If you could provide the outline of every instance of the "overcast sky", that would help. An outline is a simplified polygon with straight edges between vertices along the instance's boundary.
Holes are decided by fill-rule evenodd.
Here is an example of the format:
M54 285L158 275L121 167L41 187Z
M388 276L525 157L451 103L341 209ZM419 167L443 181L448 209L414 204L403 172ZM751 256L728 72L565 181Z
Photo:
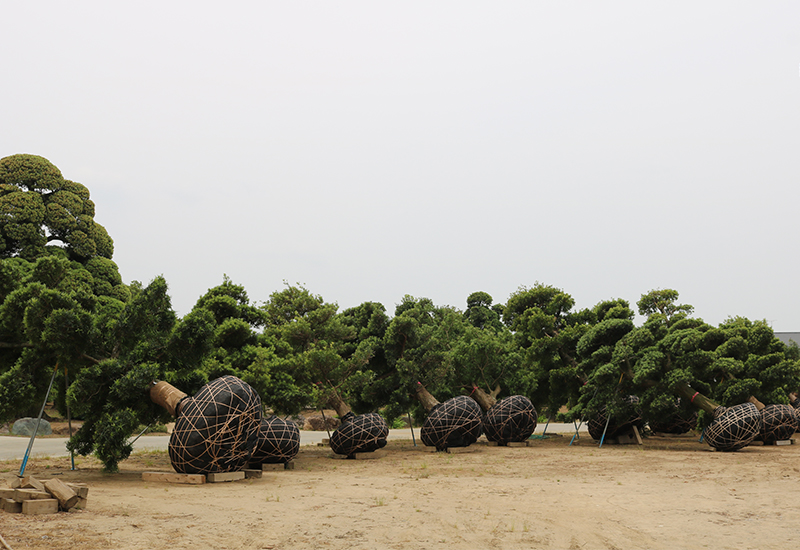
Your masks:
M97 206L96 218L116 241L114 258L126 283L166 276L176 312L184 316L207 289L222 283L224 273L247 290L251 301L263 302L287 283L299 283L343 309L369 300L383 303L391 315L405 293L464 309L467 295L481 289L503 304L520 285L549 284L571 293L579 309L613 297L635 302L649 289L672 288L705 320L715 325L734 315L768 320L776 331L800 331L800 137L800 3L796 2L459 2L52 2L4 1L1 15L0 157L25 152L46 157L68 178L87 185Z

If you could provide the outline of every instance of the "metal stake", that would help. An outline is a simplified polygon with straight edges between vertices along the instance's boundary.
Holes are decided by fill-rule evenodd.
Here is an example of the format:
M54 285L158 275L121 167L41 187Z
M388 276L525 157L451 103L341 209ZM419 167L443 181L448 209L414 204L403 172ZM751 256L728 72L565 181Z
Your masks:
M55 376L58 370L58 364L56 364L47 392L38 417L36 426L33 432L26 451L20 471L19 477L23 476L29 456L32 447L36 436L38 432L38 428L40 424L49 395L52 388Z

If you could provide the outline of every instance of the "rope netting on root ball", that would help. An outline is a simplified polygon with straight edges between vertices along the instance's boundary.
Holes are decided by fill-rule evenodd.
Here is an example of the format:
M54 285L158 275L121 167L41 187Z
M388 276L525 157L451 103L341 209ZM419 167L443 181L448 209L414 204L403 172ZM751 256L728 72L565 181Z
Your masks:
M334 453L351 457L356 453L372 452L385 446L389 430L388 424L379 413L370 413L362 415L355 415L351 412L341 418L342 423L330 437L330 446Z
M636 396L627 396L624 400L626 405L625 414L622 418L614 418L608 419L606 407L590 418L587 423L588 432L593 439L599 441L603 438L604 430L606 439L612 439L631 432L634 426L641 429L643 425L643 421L639 407L639 398Z
M476 401L467 396L457 396L435 406L426 418L421 429L421 441L428 446L435 446L440 452L452 447L466 447L477 441L482 432L482 410Z
M501 399L488 410L483 420L483 430L488 440L502 444L510 442L519 442L527 440L533 433L537 425L537 412L533 404L526 396L514 395Z
M183 399L180 403L174 429L169 441L168 450L173 467L178 473L201 474L237 471L246 466L258 441L262 415L261 399L252 387L235 376L223 376L202 387L195 396Z
M258 467L266 463L288 463L298 454L300 447L300 432L295 422L284 420L274 415L269 417L262 418L257 443L248 462L251 467Z
M748 402L730 407L717 407L714 411L714 419L704 431L704 437L707 443L713 448L720 451L737 451L748 445L761 433L762 425L762 419L759 409L752 403Z
M798 429L798 420L796 414L795 409L789 405L777 404L767 405L760 410L762 425L762 429L756 439L768 444L772 444L776 441L787 440L791 438Z

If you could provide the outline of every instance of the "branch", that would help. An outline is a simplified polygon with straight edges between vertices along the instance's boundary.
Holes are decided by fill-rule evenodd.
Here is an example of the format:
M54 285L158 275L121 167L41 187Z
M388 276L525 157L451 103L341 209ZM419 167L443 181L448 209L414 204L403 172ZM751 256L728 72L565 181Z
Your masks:
M32 343L28 342L20 343L16 343L0 342L0 348L12 349L13 348L30 348L34 347Z

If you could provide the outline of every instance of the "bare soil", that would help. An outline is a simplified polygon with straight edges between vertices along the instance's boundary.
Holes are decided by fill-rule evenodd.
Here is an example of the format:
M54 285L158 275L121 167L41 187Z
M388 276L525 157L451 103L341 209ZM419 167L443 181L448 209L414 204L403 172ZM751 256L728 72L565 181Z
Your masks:
M800 511L795 504L800 498L800 446L753 446L735 453L717 453L691 436L646 438L644 448L606 444L602 448L585 436L569 447L570 437L551 437L524 449L475 445L466 454L427 453L405 441L389 441L385 457L375 460L340 460L328 448L304 446L293 470L264 472L262 479L195 486L141 481L143 471L172 471L166 452L137 454L121 464L121 474L104 474L96 459L78 458L76 471L69 470L69 459L37 459L29 462L25 474L88 483L90 489L87 509L52 515L28 516L0 512L0 533L13 550L24 548L139 549L169 548L180 549L453 549L503 548L588 549L765 549L791 546L800 522ZM20 464L0 461L0 486L9 485Z

